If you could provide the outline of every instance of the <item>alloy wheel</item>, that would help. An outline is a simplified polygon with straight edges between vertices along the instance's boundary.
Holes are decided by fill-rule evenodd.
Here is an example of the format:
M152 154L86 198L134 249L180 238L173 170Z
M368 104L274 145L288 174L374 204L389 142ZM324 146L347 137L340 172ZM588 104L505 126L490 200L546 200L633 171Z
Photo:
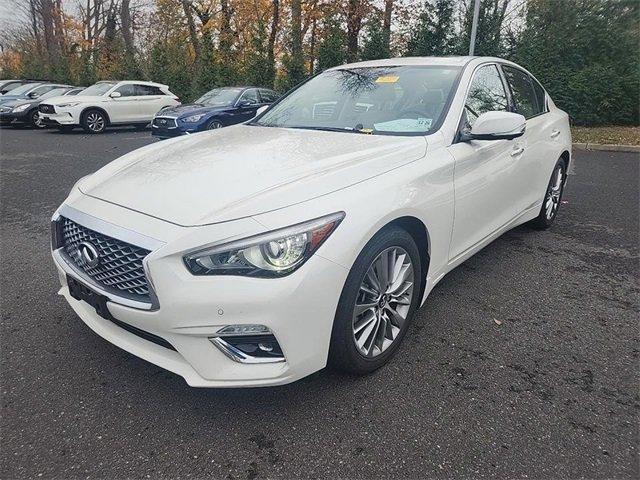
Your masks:
M90 130L94 132L99 132L103 130L105 125L104 117L96 112L92 112L87 115L86 120L87 125Z
M407 319L413 298L414 290L414 268L409 254L402 247L390 247L381 252L369 267L363 279L357 296L352 320L353 338L360 353L366 357L376 357L388 349L397 337Z
M40 117L38 112L36 110L36 112L32 114L32 118L33 124L36 128L42 128L45 126L42 121L41 117Z
M562 165L558 165L554 171L554 175L549 187L545 201L545 214L547 219L550 220L555 216L559 207L562 192L564 177L564 171Z
M209 130L222 128L222 126L221 122L217 121L212 121L208 126L208 128Z

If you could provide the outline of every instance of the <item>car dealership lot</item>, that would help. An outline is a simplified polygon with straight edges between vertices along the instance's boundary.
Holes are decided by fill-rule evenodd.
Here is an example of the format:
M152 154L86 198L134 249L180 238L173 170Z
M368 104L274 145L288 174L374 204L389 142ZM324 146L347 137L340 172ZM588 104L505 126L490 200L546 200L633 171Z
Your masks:
M459 476L538 477L633 477L638 475L638 218L638 182L640 167L637 154L577 152L560 214L551 231L540 232L521 227L505 235L448 275L435 289L419 313L398 354L388 366L367 377L355 378L324 371L296 383L278 388L239 390L200 390L188 388L182 379L112 346L89 330L56 293L59 286L49 252L49 218L77 179L131 150L154 141L148 133L123 128L96 135L6 129L0 130L2 226L0 250L1 306L0 364L2 400L0 466L3 478L50 477L216 477L239 478L336 476L354 478Z

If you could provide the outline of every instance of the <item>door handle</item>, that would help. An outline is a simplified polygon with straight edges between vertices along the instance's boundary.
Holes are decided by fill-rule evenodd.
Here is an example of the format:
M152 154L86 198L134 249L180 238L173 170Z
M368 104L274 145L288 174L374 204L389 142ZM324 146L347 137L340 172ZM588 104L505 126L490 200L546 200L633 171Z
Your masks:
M521 155L524 151L525 150L524 147L517 147L519 148L514 148L510 153L511 156L514 157Z
M560 130L554 129L550 135L551 138L556 138L561 133Z

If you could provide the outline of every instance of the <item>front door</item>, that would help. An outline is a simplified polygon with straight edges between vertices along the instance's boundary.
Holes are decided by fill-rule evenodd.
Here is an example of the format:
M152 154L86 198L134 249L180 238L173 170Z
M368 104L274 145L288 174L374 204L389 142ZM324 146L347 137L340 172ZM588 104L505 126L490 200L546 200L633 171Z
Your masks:
M233 123L239 123L247 121L253 118L256 114L257 110L261 105L257 89L253 88L245 91L238 100L236 104L236 109L233 116Z
M522 156L521 144L518 138L512 140L475 140L455 143L448 148L455 160L454 188L455 192L455 216L449 256L451 261L476 245L514 218L516 211L515 202L520 193L513 182L514 173ZM479 67L474 73L466 99L461 128L469 130L481 114L490 111L508 111L509 104L505 86L497 66L493 63Z
M135 122L136 120L138 103L134 84L123 84L114 91L120 93L120 97L114 98L110 98L106 106L106 108L112 123L122 123Z

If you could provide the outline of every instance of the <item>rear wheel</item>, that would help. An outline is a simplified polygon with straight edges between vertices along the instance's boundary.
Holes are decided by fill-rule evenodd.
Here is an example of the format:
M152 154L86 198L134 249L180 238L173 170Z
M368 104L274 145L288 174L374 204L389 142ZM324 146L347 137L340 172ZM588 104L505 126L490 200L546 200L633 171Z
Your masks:
M418 306L422 277L420 257L415 241L405 230L394 226L385 229L377 234L365 247L358 257L348 276L340 298L332 333L329 357L330 364L337 369L357 374L370 373L387 363L399 347Z
M97 110L89 110L82 115L81 125L85 132L93 134L100 133L104 132L106 128L107 122L106 116L101 111Z
M43 123L41 118L37 109L34 110L34 111L30 113L30 122L32 126L32 127L40 129L46 128L46 125Z
M552 225L556 217L560 207L564 186L566 182L566 165L563 159L560 159L553 170L538 217L531 221L531 226L538 229L547 229Z

